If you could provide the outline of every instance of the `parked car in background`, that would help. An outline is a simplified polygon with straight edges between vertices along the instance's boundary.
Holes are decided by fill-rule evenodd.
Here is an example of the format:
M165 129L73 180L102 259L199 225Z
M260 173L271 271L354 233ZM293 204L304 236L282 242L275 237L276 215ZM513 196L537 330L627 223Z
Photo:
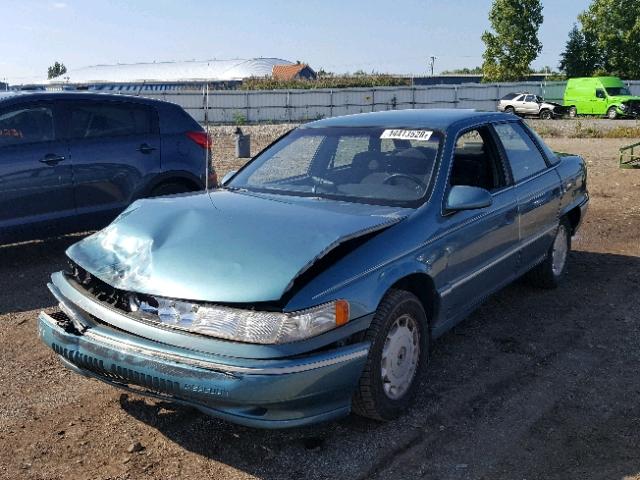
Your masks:
M321 120L300 126L270 146L215 190L198 194L137 201L105 229L73 245L67 252L72 267L53 275L49 288L59 302L60 311L39 314L39 333L42 341L54 350L67 368L118 387L190 405L230 421L260 427L288 427L337 418L352 411L381 421L399 416L410 404L427 366L432 342L459 322L489 295L526 273L539 287L554 288L565 276L572 235L576 232L587 208L586 168L580 156L554 154L524 122L513 115L456 110L407 110L370 113Z
M502 112L524 116L535 116L544 119L558 118L568 113L568 110L558 103L550 102L543 100L540 96L527 93L509 93L500 99L497 105L497 110Z
M623 116L636 117L640 116L640 97L632 96L627 86L617 77L588 77L586 78L572 78L568 80L564 95L564 104L572 118L578 115L595 115L604 116L613 119Z
M70 92L5 94L0 99L0 244L104 227L132 202L140 198L204 189L205 184L207 136L202 127L179 106L165 102L130 96Z

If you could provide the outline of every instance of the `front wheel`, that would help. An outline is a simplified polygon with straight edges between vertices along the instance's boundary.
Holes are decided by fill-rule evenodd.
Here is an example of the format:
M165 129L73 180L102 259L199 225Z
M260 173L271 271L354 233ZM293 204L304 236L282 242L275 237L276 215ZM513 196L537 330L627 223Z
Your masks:
M617 108L614 106L613 106L609 108L607 112L607 118L613 120L617 118L618 117Z
M369 328L366 333L366 337L371 343L368 359L353 398L353 411L359 415L378 420L390 420L399 416L411 405L418 383L427 363L429 343L429 333L426 314L420 300L408 291L394 289L387 293L380 304Z
M533 269L529 274L529 279L533 285L541 288L552 289L557 288L562 280L566 273L568 260L568 255L571 248L571 226L567 220L563 219L560 223L553 243L549 249L543 262Z
M540 119L548 120L552 118L552 113L550 110L544 109L539 114Z

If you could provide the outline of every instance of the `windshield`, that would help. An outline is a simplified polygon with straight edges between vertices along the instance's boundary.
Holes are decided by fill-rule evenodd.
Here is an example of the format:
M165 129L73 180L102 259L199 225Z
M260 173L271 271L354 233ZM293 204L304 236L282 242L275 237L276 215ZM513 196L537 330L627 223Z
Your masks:
M416 204L425 196L429 187L442 137L442 133L427 129L403 129L333 127L329 128L301 128L293 131L264 151L234 177L226 188L292 195L310 196L350 201L398 206L408 206Z
M619 96L623 95L626 96L630 96L631 94L628 88L626 87L608 87L607 86L606 91L609 96Z

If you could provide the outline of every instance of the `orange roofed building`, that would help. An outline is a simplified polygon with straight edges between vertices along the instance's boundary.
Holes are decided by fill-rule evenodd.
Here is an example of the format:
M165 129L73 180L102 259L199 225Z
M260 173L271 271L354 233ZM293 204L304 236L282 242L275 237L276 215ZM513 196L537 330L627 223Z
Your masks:
M302 64L281 65L274 65L272 69L272 75L273 79L286 81L291 80L301 80L299 79L312 80L317 78L317 73L306 64Z

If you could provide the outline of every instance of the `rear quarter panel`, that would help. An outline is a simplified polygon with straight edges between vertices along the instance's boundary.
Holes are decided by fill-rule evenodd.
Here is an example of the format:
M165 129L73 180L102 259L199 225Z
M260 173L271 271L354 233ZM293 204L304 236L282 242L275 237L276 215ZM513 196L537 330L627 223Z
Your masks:
M560 175L562 183L562 189L564 193L561 199L560 212L561 216L578 206L589 200L587 185L587 170L585 162L580 156L562 153L558 154L560 161L557 167L558 174Z
M200 186L204 186L206 174L206 151L186 136L186 132L193 131L203 131L202 127L179 106L170 104L159 104L158 108L162 146L161 170L165 173L170 172L187 172L201 182Z

